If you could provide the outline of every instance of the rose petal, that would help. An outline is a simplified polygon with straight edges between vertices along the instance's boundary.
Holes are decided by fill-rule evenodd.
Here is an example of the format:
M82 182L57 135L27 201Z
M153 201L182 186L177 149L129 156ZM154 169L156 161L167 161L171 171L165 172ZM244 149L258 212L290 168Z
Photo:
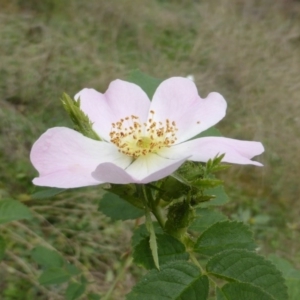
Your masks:
M84 89L75 95L76 100L80 97L80 107L88 116L93 123L94 130L104 139L108 141L110 140L109 134L112 129L112 123L119 121L122 118L129 117L133 115L139 117L140 122L145 122L148 116L150 101L145 92L138 86L132 83L120 80L114 80L109 86L108 90L103 94L100 93L92 89Z
M62 188L70 188L93 185L101 183L93 178L91 174L96 168L100 164L104 162L113 162L117 165L124 168L128 166L132 159L119 152L117 148L113 145L105 142L101 142L90 139L75 131L64 127L57 127L48 130L36 141L31 150L30 157L32 163L39 173L39 177L34 179L34 184L38 185Z
M181 166L181 165L188 158L184 158L179 160L172 160L163 158L153 154L154 155L148 155L142 158L142 157L139 158L125 170L111 163L104 163L99 165L96 170L92 174L95 179L106 182L118 184L139 183L147 183L159 180L171 174Z
M210 93L205 99L201 99L199 95L195 83L186 78L174 77L161 83L154 94L150 109L155 112L154 117L155 121L159 121L164 123L168 118L171 124L174 120L178 129L177 134L177 143L190 139L199 133L209 128L219 122L225 115L227 104L223 97L217 93Z
M103 163L99 165L98 165L96 169L92 174L92 175L96 180L109 183L118 184L125 184L137 182L137 180L127 173L124 169L119 167L112 163Z
M196 161L206 162L210 159L213 159L216 155L220 155L225 153L225 157L221 160L224 162L239 164L250 164L258 166L262 166L262 164L258 162L250 160L252 158L264 152L264 147L260 142L250 141L244 141L221 137L204 137L197 139L193 140L177 145L165 150L164 152L160 153L160 155L173 159L177 159L181 157L183 153L190 156L189 160Z

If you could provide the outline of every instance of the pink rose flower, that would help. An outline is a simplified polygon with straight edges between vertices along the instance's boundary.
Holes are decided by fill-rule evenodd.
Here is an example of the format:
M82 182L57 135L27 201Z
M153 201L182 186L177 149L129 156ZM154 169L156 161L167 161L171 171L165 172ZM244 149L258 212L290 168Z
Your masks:
M102 140L97 141L84 136L80 133L71 129L63 127L57 127L47 130L34 144L31 151L30 158L33 165L40 175L32 181L36 185L63 188L71 188L94 185L105 183L126 184L131 183L147 183L161 179L171 174L187 160L205 162L219 154L226 154L221 162L261 166L261 163L251 160L255 156L260 154L265 150L260 142L238 140L222 137L205 137L193 139L196 135L216 124L225 116L227 103L219 93L212 92L204 100L199 96L194 82L186 78L174 77L162 82L157 89L151 102L143 90L138 85L120 80L116 80L111 83L107 91L103 94L91 89L84 89L75 96L76 101L80 98L80 108L89 118L93 124L93 129Z

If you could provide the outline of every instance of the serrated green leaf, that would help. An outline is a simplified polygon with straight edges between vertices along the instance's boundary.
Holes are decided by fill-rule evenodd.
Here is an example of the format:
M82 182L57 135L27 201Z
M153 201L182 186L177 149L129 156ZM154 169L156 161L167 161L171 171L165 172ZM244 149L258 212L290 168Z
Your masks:
M253 239L252 234L248 226L240 222L232 221L225 221L221 222L217 222L210 227L206 229L198 239L194 247L194 251L203 254L201 255L212 256L227 249L241 249L254 250L256 246Z
M57 252L48 248L41 246L36 246L31 252L31 256L35 262L36 262L45 268L57 267L58 268L62 267L64 264L64 260L61 255Z
M148 237L149 237L149 233L147 229L145 224L142 224L135 230L132 237L131 242L133 248L139 244L142 240ZM162 229L157 222L152 222L154 229L156 234L162 234L164 233Z
M149 98L151 100L154 94L154 93L159 85L163 80L152 77L144 73L139 70L134 70L129 74L128 81L136 84L139 86L145 91Z
M67 190L68 189L56 188L50 188L39 191L31 195L31 198L34 199L45 199L53 197Z
M144 215L144 211L132 205L118 196L112 193L108 192L106 192L103 197L100 201L99 206L99 211L100 211L113 220L122 220L135 219L143 216Z
M289 300L298 300L300 297L300 270L295 269L292 265L291 263L286 260L275 255L271 255L267 258L272 261L273 264L282 272L286 282L286 284L288 288Z
M67 271L61 268L48 268L50 269L46 269L41 275L38 280L40 284L44 285L59 284L63 283L69 280L71 276L70 275Z
M157 234L156 237L158 249L158 254L160 266L174 260L188 260L189 256L185 249L184 245L176 239L169 235L165 234ZM153 259L151 250L149 246L149 237L146 237L140 241L140 242L134 249L133 257L136 264L143 265L146 269L150 269L155 268L155 265Z
M66 300L74 300L79 298L84 292L86 288L86 285L77 283L78 282L70 282L67 288L65 296Z
M207 272L218 277L220 277L229 281L233 281L250 284L254 288L259 288L268 295L273 296L269 299L284 300L288 299L287 290L282 275L275 267L272 263L256 253L245 250L237 250L235 249L222 252L216 255L209 260L206 266ZM237 299L244 299L242 298L234 298Z
M6 244L4 239L0 236L0 262L3 258L5 253Z
M249 284L245 283L229 283L222 287L222 289L217 291L217 300L238 300L236 299L245 300L274 300L274 298L259 288Z
M153 223L151 217L150 211L148 210L146 210L146 215L145 213L146 220L145 225L146 223L146 227L149 233L149 244L151 251L155 267L160 270L158 253L158 248L157 244L156 235Z
M200 271L196 266L185 261L175 261L161 266L161 270L152 270L145 275L142 279L132 290L126 297L127 300L173 300L207 300L208 296L209 285L207 276L201 275Z
M207 189L204 192L205 195L211 195L215 196L212 200L205 202L201 203L200 206L204 208L206 207L213 206L218 206L223 205L227 203L229 199L227 195L224 190L223 186L216 186L218 187Z
M212 225L218 222L227 220L226 216L220 212L214 209L210 208L197 208L196 211L196 216L194 220L188 229L196 231L201 232L205 230Z
M11 199L5 199L0 201L0 224L6 223L7 222L19 220L24 219L30 219L32 218L32 214L31 212L25 205L18 201Z

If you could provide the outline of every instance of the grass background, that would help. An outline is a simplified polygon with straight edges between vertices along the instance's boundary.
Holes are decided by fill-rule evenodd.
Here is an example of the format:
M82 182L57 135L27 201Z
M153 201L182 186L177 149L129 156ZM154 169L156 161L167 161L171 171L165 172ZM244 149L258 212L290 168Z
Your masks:
M300 267L299 177L300 153L300 1L277 0L153 0L67 1L51 0L0 0L0 197L10 196L27 204L35 214L34 222L14 222L1 227L1 233L7 241L8 249L0 270L0 299L63 299L63 288L44 288L35 283L40 272L30 259L30 250L37 245L46 245L56 248L68 259L84 269L93 283L89 287L90 291L104 293L115 284L112 299L123 299L124 294L130 290L141 270L132 267L119 278L119 274L123 272L122 258L130 249L131 222L113 223L97 211L97 201L101 196L100 188L87 188L67 193L50 200L33 200L30 195L36 190L31 181L36 174L29 161L29 153L32 144L47 128L57 126L72 126L58 100L63 92L73 95L84 87L92 87L104 93L110 81L117 78L126 79L130 71L137 68L154 77L163 78L193 74L201 96L205 97L211 91L219 91L229 103L227 117L217 126L226 137L261 141L266 149L265 154L258 159L264 163L264 168L234 166L223 176L231 202L224 210L233 217L252 224L262 254L276 253Z

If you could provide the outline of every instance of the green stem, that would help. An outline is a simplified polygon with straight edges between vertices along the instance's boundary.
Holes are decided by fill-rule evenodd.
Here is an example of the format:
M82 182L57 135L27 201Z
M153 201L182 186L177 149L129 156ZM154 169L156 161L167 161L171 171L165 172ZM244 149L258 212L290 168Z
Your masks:
M152 207L152 212L153 214L157 220L162 229L164 229L165 223L165 219L162 213L162 211L161 207L157 206L153 206L155 207Z
M122 278L123 277L125 272L129 267L132 263L133 259L131 256L127 256L127 257L121 269L118 273L118 274L113 283L108 291L104 296L104 297L100 299L107 300L111 299L111 296L117 284Z
M158 253L157 249L158 249L156 238L155 231L152 221L149 205L150 204L147 195L146 189L144 185L142 185L142 189L143 191L144 197L143 201L145 205L145 209L146 225L148 231L150 235L149 242L150 247L152 254L152 258L153 256L154 263L157 269L159 269L159 262Z
M202 275L207 275L209 279L214 285L214 286L218 286L217 282L210 276L207 273L202 267L199 262L195 256L193 252L189 252L190 256L190 257L192 261L200 270Z
M201 274L205 274L206 273L205 271L200 264L196 258L194 254L195 253L189 252L190 256L191 259L193 263L197 266L198 266L201 271Z
M145 201L147 204L147 205L151 210L151 211L157 220L162 229L164 229L165 221L164 216L163 216L161 207L159 205L159 201L154 201L152 195L149 195L151 199L150 198L150 202L147 193L146 188L143 184L142 188Z

